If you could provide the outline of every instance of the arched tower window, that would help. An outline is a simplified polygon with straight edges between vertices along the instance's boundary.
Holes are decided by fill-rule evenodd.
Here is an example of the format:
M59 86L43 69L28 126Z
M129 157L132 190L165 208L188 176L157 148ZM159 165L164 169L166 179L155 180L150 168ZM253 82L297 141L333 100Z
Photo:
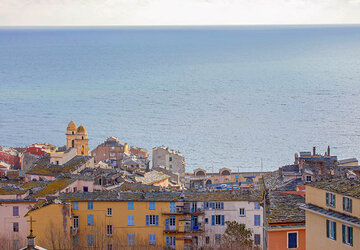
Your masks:
M84 151L84 145L82 145L81 148L81 154L84 155L85 151L84 153L85 149Z
M75 147L74 142L74 140L72 140L72 148L74 148Z
M72 131L72 135L74 135L74 131Z
M84 136L82 136L82 141L84 138Z

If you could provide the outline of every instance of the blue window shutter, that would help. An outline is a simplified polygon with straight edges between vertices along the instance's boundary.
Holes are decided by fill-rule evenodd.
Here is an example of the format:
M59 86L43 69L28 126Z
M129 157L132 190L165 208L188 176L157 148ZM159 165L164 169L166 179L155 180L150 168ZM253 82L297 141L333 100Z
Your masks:
M326 235L328 239L330 235L329 228L329 220L326 220Z
M336 240L336 222L332 222L334 223L334 240Z
M221 209L224 209L224 202L221 202L220 205Z
M166 245L169 246L169 238L170 237L166 236Z
M215 203L213 201L211 204L212 209L215 209Z
M88 217L88 225L94 225L94 217L95 216L91 215L86 216Z
M349 242L352 247L353 245L353 228L351 227L349 227L349 234L350 242Z
M73 209L78 209L78 202L73 202Z
M155 217L156 221L156 225L159 225L159 216L157 214Z
M146 215L146 225L149 225L149 215Z
M165 226L168 227L169 227L169 219L165 219Z
M345 232L346 228L345 225L342 225L342 242L345 243L346 243L346 237Z
M207 209L206 204L206 202L204 202L204 210Z
M344 197L343 197L343 210L346 211L346 204L345 206L346 202L346 198Z
M211 222L212 225L215 225L215 215L212 215L211 218L212 221Z
M221 215L221 225L225 225L225 216L223 215Z
M329 206L329 193L326 193L326 205Z
M350 204L349 202L349 209L350 207L349 211L351 214L352 210L352 199L349 200Z

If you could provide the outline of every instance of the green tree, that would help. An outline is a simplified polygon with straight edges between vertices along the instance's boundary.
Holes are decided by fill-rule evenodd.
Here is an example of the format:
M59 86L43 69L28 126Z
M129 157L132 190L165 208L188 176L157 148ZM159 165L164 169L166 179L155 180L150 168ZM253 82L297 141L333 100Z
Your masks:
M235 221L226 221L227 228L226 229L224 234L223 234L221 246L222 249L236 249L243 250L252 249L253 245L252 234L251 230L247 229L246 230L245 224L241 224Z

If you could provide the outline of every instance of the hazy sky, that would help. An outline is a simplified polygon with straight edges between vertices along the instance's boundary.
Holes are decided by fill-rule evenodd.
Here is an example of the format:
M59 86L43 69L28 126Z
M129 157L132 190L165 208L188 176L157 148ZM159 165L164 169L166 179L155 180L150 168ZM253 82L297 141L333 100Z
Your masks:
M257 24L326 24L349 23L360 23L360 0L0 0L0 25L192 25Z

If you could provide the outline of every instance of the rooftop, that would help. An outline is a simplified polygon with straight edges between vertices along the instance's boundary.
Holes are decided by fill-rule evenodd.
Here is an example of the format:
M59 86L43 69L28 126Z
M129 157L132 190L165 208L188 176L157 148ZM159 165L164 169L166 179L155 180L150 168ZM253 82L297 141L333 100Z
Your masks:
M153 151L158 149L162 149L168 152L168 153L175 154L182 157L184 156L178 151L176 151L167 147L163 146L158 146L160 147L155 147L154 146Z
M57 176L62 173L68 173L75 170L79 167L86 163L92 157L88 156L76 156L69 161L63 165L54 165L50 163L50 154L46 154L35 163L35 166L30 169L27 173L28 174L40 175L53 176Z
M140 182L147 185L150 185L160 181L166 180L166 179L170 178L170 176L165 174L164 173L153 170L153 171L148 172L143 175L145 176L136 176L135 178L137 182Z
M305 223L305 211L300 208L300 204L301 205L305 203L305 199L299 195L284 193L280 193L271 191L267 196L266 201L267 208L266 211L267 223L269 224L280 223L278 224L285 223Z
M360 198L360 182L355 180L352 180L344 178L332 177L328 177L328 178L307 184L307 186L310 186L321 189L340 194L356 198Z
M0 146L0 152L4 152L11 155L16 156L18 155L18 151L13 148L6 147L4 146Z

